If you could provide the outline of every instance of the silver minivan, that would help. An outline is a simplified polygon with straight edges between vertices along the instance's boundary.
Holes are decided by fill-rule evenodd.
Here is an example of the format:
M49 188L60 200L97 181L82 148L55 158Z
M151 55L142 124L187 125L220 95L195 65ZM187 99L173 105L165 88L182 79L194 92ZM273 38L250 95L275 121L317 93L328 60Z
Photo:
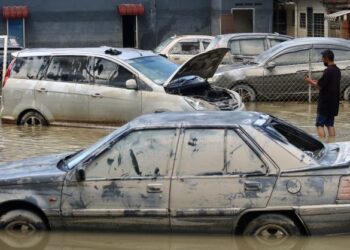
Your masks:
M163 57L152 52L133 49L120 49L105 47L97 48L49 49L28 49L14 54L15 58L8 68L3 85L3 91L1 117L3 121L31 125L38 125L76 123L99 123L117 125L124 123L142 114L169 111L224 110L240 110L245 109L240 97L236 92L218 87L212 86L207 82L208 78L212 77L228 49L217 49L200 54L188 61L180 67Z

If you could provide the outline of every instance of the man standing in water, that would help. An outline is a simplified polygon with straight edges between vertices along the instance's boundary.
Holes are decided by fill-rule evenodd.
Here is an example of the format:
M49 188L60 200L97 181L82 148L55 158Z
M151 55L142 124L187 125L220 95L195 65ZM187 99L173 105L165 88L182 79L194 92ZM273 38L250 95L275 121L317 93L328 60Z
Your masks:
M339 69L334 62L334 53L330 50L326 50L321 53L323 64L327 67L324 71L322 77L318 81L306 76L305 81L312 86L319 88L319 96L317 110L316 126L319 137L325 137L326 133L324 127L327 127L328 135L330 137L335 137L334 119L338 114L339 107L340 89L340 85L341 73Z

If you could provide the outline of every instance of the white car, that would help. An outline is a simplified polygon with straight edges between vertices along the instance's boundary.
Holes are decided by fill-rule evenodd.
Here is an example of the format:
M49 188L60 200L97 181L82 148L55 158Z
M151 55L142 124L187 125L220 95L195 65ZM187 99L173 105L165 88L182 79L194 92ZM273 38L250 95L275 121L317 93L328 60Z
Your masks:
M46 49L32 49L24 50L15 54L15 58L8 68L3 85L1 118L5 122L10 122L25 125L37 125L77 123L99 123L115 125L120 125L142 114L169 111L224 110L240 110L245 109L240 97L236 92L213 86L208 83L207 79L213 76L222 59L227 52L226 47L199 54L180 67L163 57L152 52L133 49L120 49L105 47L98 48Z
M200 35L184 35L180 36L173 36L167 39L160 43L158 47L154 51L154 52L164 56L170 60L178 64L182 64L195 55L205 51L209 44L210 44L214 37L210 36Z

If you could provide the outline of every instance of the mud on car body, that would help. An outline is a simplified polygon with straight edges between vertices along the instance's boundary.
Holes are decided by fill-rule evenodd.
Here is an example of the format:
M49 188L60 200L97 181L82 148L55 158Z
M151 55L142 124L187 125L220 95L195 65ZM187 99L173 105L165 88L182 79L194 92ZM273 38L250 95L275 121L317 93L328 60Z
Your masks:
M40 157L0 165L0 227L6 230L19 230L23 227L33 230L54 229L122 230L195 231L223 232L250 235L265 238L285 236L346 233L350 232L350 142L324 144L306 133L285 122L265 114L250 112L193 112L189 113L167 113L144 115L130 122L85 150L71 154Z
M104 47L97 48L53 49L30 49L19 52L7 71L3 88L1 117L3 121L29 125L65 124L70 123L98 123L120 125L142 114L169 111L226 110L243 110L244 106L239 95L234 91L210 86L207 81L214 73L227 51L226 49L218 49L200 54L188 61L180 67L164 58L151 52L134 49L119 49Z

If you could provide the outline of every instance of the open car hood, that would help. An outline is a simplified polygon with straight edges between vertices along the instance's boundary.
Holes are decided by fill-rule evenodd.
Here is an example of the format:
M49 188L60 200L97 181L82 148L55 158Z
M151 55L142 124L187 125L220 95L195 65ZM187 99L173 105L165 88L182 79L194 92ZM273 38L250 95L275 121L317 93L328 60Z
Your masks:
M224 57L229 50L228 48L219 48L201 53L193 57L186 62L177 69L163 85L166 88L173 80L186 76L194 75L192 76L198 76L204 79L207 79L213 76Z

